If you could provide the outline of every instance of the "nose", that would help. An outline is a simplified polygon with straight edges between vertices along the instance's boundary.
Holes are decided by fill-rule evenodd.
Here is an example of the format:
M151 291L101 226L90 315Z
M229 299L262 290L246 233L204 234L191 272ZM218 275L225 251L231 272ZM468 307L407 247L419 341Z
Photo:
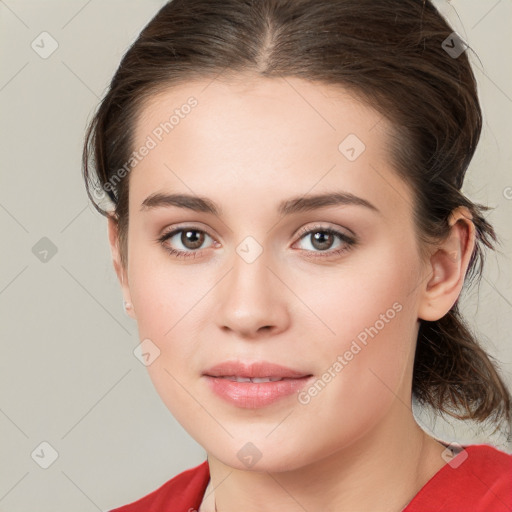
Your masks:
M248 339L257 339L270 335L274 335L287 329L290 323L290 313L287 302L291 294L284 283L286 280L275 269L268 266L269 262L264 251L255 261L249 263L237 254L234 255L232 268L218 286L217 293L215 299L218 305L216 312L216 322L221 330L234 333L241 337Z

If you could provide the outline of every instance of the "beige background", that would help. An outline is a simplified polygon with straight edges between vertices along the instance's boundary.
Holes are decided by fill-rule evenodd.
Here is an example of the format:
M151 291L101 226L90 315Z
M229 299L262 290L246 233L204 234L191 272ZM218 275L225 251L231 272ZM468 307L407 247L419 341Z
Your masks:
M88 203L79 170L84 129L128 45L164 2L160 0L0 0L0 71L1 153L0 222L3 243L0 283L1 339L0 377L0 512L105 511L143 496L179 472L205 460L205 451L185 433L160 401L143 366L131 353L138 343L135 323L123 313L121 293L110 260L105 221ZM510 340L512 325L512 197L511 144L512 120L511 1L458 0L437 3L460 35L475 49L481 61L474 59L485 119L483 136L463 190L474 200L494 207L489 217L503 238L502 254L489 254L485 273L479 290L474 287L463 301L464 310L490 353L500 361L508 383L512 388L512 350ZM512 454L512 444L499 435L489 439L465 426L437 422L435 434L446 440L462 442L490 442ZM59 47L45 59L39 53L51 50L52 43ZM40 466L52 461L52 449L59 456L46 470ZM428 431L434 426L427 418L419 417Z

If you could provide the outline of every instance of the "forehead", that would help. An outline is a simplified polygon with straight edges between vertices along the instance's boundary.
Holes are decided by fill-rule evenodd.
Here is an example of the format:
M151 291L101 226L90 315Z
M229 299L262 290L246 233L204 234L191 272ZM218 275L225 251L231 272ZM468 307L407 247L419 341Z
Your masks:
M280 191L287 196L306 193L314 187L316 192L340 188L352 193L373 197L373 204L410 195L407 187L392 169L389 151L389 136L392 126L383 116L340 87L289 77L277 78L251 78L228 81L211 79L198 80L168 88L150 97L141 110L134 131L135 149L142 147L149 138L155 146L130 174L130 197L136 195L139 203L146 195L159 191L176 189L208 196L212 186L217 190L249 189L256 195L260 192L269 198Z
M344 130L351 129L361 135L379 125L379 132L391 129L391 125L380 114L360 100L352 93L341 87L318 82L307 81L296 77L266 78L248 76L244 81L245 74L233 79L199 79L166 88L148 98L142 103L139 117L136 124L135 139L140 142L151 126L157 126L164 120L170 118L175 111L190 110L184 106L193 98L197 103L192 112L186 112L184 116L193 119L186 124L191 125L195 120L204 125L209 122L215 122L215 128L212 132L222 131L224 135L236 131L236 127L243 127L246 135L251 127L254 132L269 127L276 134L286 127L290 139L299 132L308 132L311 139L326 132L340 132L335 136L341 136Z

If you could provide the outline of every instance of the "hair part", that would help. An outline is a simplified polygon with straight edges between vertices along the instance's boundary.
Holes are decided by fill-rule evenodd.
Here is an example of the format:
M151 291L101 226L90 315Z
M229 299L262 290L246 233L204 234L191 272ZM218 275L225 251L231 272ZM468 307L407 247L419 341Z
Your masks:
M133 148L135 127L147 101L168 88L198 79L220 77L228 81L247 74L262 78L294 77L342 88L380 113L391 125L389 154L397 174L410 186L414 196L413 214L422 257L426 259L430 247L446 238L450 232L449 216L456 207L465 206L471 214L476 233L476 244L470 259L465 285L482 276L485 246L494 250L498 235L482 214L490 208L471 202L461 191L464 178L480 137L482 121L476 82L466 52L453 59L443 48L442 43L454 31L428 0L173 0L162 7L127 51L86 133L83 155L83 173L89 198L100 213L114 217L118 223L119 243L122 265L127 266L129 173L113 187L107 187L118 169L125 165ZM512 398L493 363L461 317L457 302L444 317L435 322L421 321L413 370L413 393L422 404L457 418L479 420L510 421ZM95 200L105 189L114 206L113 211L102 208Z

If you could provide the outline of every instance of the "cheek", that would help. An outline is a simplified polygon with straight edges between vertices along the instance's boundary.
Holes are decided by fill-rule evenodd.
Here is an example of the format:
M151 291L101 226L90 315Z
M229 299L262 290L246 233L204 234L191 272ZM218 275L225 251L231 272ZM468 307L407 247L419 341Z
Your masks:
M407 252L390 243L385 245L376 246L362 255L347 260L347 264L314 277L299 278L294 281L297 285L294 289L315 314L324 339L332 339L334 343L350 340L376 325L378 332L396 330L405 327L402 323L396 322L395 318L406 316L404 312L397 313L398 309L406 310L406 305L415 302L414 289L418 289L418 272L417 258L412 247Z
M146 337L164 340L171 337L175 329L180 327L179 323L183 320L187 321L187 316L205 293L205 284L198 276L192 265L181 265L167 261L165 255L159 255L155 257L148 252L145 256L141 250L140 254L135 253L130 262L129 280L130 284L130 293L136 314L140 333Z
M197 357L205 350L200 341L204 338L203 328L211 321L212 316L208 310L209 305L208 292L215 286L216 276L207 270L198 271L198 266L167 261L165 256L150 258L142 254L135 254L131 261L130 276L130 293L136 315L139 340L150 339L160 351L158 357L147 369L159 393L165 401L165 395L176 397L180 392L179 382L184 381L184 375L189 378L201 369Z
M194 362L195 355L200 349L194 329L197 324L198 315L205 314L201 309L201 298L205 293L205 286L194 281L190 271L184 266L157 263L147 258L135 258L131 259L130 292L137 319L139 341L148 339L157 346L158 355L146 368L156 390L169 411L181 422L186 423L189 415L199 415L201 411L194 411L194 402L187 391L189 374L184 375L195 367Z
M406 252L390 244L359 260L348 268L315 282L322 287L306 296L306 287L300 292L308 305L318 316L311 316L307 330L314 333L314 326L320 335L312 336L311 353L318 355L316 371L325 375L325 380L330 380L326 372L337 376L331 379L338 384L328 385L339 403L377 402L393 396L390 390L398 391L405 371L411 366L417 325L417 314L414 290L417 286L418 269L416 256L413 248Z

